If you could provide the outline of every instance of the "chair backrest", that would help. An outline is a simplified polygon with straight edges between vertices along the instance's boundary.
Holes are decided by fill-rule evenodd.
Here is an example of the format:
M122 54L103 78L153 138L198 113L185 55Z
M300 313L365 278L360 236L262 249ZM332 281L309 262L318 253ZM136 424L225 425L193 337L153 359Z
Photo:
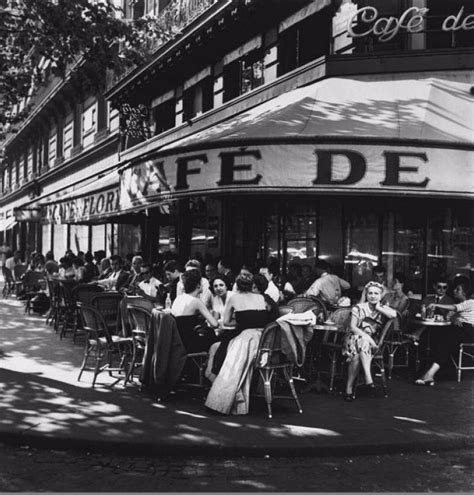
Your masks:
M106 341L110 344L112 340L103 316L97 308L80 302L78 302L77 305L79 315L82 321L82 327L87 334L89 338L97 340L97 339L105 337Z
M132 322L133 330L137 330L148 334L149 331L152 314L151 312L144 308L136 305L132 303L128 303L127 308L130 318Z
M92 298L98 294L104 292L104 288L97 284L79 284L72 289L72 294L76 302L82 302L88 305L92 305Z
M278 323L274 322L270 322L263 330L260 340L255 363L255 368L261 368L268 366L282 364L286 361L286 358L281 351L281 329Z
M35 271L25 271L22 281L23 285L25 291L31 291L40 289L42 284L46 279L44 273Z
M69 310L74 310L76 302L74 297L73 290L77 283L73 281L59 280L58 296L61 301Z
M323 343L338 344L342 344L342 338L346 333L348 329L350 324L351 314L352 311L350 307L346 308L341 308L337 309L332 313L330 318L338 328L338 331L325 331L323 338Z
M2 273L4 280L4 281L6 284L10 284L14 282L13 276L11 271L8 267L4 266L2 266Z
M378 346L377 350L374 356L383 357L384 347L386 337L388 342L388 336L397 321L398 316L394 318L387 318L385 322L382 327L379 337L376 339Z
M319 299L315 297L296 297L287 303L287 307L291 308L295 313L301 313L305 312L309 310L313 311L318 318L318 320L325 320L327 317L327 311L325 306L323 302Z
M293 312L293 310L290 306L286 305L282 305L278 307L279 315L282 316Z
M117 329L119 322L119 312L120 303L122 299L122 294L115 292L104 292L94 296L92 299L92 306L96 307L100 311L104 318L109 328Z
M27 272L27 266L23 264L18 264L14 266L13 271L14 276L16 280L20 280L23 275Z

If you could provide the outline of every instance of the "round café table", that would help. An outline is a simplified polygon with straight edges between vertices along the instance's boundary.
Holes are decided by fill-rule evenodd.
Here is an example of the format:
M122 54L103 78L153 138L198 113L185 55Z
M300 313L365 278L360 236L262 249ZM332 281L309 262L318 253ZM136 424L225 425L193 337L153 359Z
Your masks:
M426 347L424 354L424 359L428 359L430 355L430 342L431 334L430 330L434 327L446 327L452 324L450 320L437 320L433 318L424 318L418 317L411 320L413 324L423 327L421 332L418 336L418 339L415 343L416 349L415 368L415 372L418 372L420 365L419 340L422 334L427 330Z

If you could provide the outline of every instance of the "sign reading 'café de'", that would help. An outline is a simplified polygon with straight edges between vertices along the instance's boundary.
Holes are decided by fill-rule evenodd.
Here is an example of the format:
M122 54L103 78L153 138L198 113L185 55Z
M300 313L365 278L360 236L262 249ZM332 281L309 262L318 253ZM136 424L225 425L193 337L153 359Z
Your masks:
M372 6L367 6L356 11L353 16L349 19L347 27L348 35L355 38L373 34L379 41L384 42L392 40L398 34L402 31L410 33L418 33L425 29L425 21L430 9L426 8L413 7L409 8L402 13L400 17L396 17L392 16L388 17L379 16L378 9ZM452 32L462 30L466 31L474 29L474 14L465 15L463 6L457 14L449 15L443 20L441 28L446 32ZM357 31L353 30L357 26Z

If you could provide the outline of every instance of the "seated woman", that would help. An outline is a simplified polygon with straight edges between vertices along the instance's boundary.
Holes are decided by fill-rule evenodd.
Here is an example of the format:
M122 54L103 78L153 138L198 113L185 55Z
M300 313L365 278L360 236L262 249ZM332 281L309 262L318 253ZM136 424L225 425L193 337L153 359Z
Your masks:
M208 408L224 414L247 414L249 405L249 392L253 371L253 365L256 355L262 331L268 321L267 305L263 296L252 292L253 278L250 274L240 275L235 279L238 291L231 295L228 300L225 308L223 326L231 326L235 318L235 330L224 330L224 342L220 344L215 356L215 360L220 359L218 354L222 345L229 345L222 365L216 377L210 370L214 371L214 367L210 362L205 376L214 381L206 400L205 404Z
M471 289L467 283L460 283L455 286L454 293L455 304L450 304L430 303L428 309L438 309L455 312L451 317L452 326L436 327L431 328L430 343L431 350L432 364L422 377L415 381L415 385L428 386L432 386L435 384L434 377L439 370L449 362L451 355L457 351L461 342L468 343L473 342L474 332L474 300L470 299L471 293Z
M396 311L388 306L381 305L381 300L384 289L383 285L377 282L369 282L365 287L367 302L357 304L352 309L350 324L350 332L345 339L342 352L346 357L349 364L348 371L348 377L346 385L345 396L345 401L351 401L355 399L353 387L361 366L364 373L366 386L371 389L375 389L371 373L371 364L373 350L377 348L376 340L385 318L396 318Z
M217 338L213 331L202 333L198 333L195 329L196 326L202 323L203 319L207 321L210 326L214 328L218 328L218 321L199 298L202 289L200 284L201 278L201 273L197 270L192 269L184 272L181 277L184 289L184 293L177 296L172 305L171 309L171 313L176 319L178 329L185 348L188 353L208 351L212 343L216 342Z
M218 274L212 279L210 284L210 288L212 295L209 301L209 307L214 317L218 320L220 329L223 325L224 308L226 303L233 292L229 290L230 284L228 279L223 275Z
M389 306L397 311L403 316L409 305L409 299L405 292L406 288L406 277L401 273L399 272L394 274L392 285L392 290L386 294L383 298L383 303Z

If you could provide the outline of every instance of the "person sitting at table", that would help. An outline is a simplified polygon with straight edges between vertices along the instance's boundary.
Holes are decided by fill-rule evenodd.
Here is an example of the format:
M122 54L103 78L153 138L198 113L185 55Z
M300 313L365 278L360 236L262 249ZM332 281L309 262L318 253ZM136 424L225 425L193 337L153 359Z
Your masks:
M448 288L449 290L448 280L444 277L439 276L435 281L433 285L435 292L434 294L429 294L422 300L422 304L428 307L430 304L453 305L455 301L453 298L448 295ZM445 317L447 316L449 311L436 306L435 310L435 314L439 314Z
M206 278L201 275L201 279L200 283L201 287L200 298L207 307L212 295L209 286L210 286L209 282ZM195 259L191 259L186 262L185 267L185 271L190 270L198 270L202 275L202 266L201 262ZM179 295L184 292L184 288L182 280L179 280L177 284L176 290L176 294Z
M114 255L110 257L110 265L111 271L107 278L100 279L98 283L106 286L106 288L112 289L118 291L122 289L125 285L129 277L129 273L122 269L122 258L118 255Z
M454 313L451 317L452 326L436 327L431 328L430 342L432 363L426 372L419 379L415 380L415 385L426 386L432 386L436 383L434 379L436 374L440 369L448 364L452 355L458 350L460 343L472 343L474 340L474 300L470 299L472 292L467 283L461 283L456 285L454 292L455 304L430 303L427 309L439 309Z
M263 295L266 303L266 307L268 312L268 322L272 322L276 320L280 315L279 314L278 304L272 299L266 291L268 287L269 283L266 277L260 273L253 276L254 284L253 282L252 292Z
M208 351L212 343L216 342L217 338L213 330L206 332L204 327L199 332L194 328L199 325L205 320L212 329L218 328L219 324L217 320L212 314L199 297L202 291L200 270L195 269L185 270L181 276L184 292L176 297L171 307L171 313L176 319L179 332L185 348L188 353Z
M382 285L384 290L383 293L382 298L387 294L388 290L386 279L386 273L384 265L376 265L372 267L372 272L371 281L376 282ZM366 291L365 286L361 293L360 302L366 302Z
M330 266L326 261L317 259L315 262L315 272L318 277L310 287L304 294L304 296L318 296L326 303L332 306L336 306L338 301L342 294L342 291L350 289L350 284L346 281L334 274L330 273Z
M59 279L68 279L73 280L75 277L75 273L71 259L71 258L65 256L60 259Z
M209 301L209 307L214 317L218 320L220 328L222 326L225 305L228 299L233 293L229 288L230 286L229 280L224 275L218 274L211 280L210 287L212 295L211 299Z
M392 290L386 293L382 299L382 303L387 305L399 312L403 316L407 310L410 302L408 297L405 292L406 290L406 278L402 273L398 272L393 275Z
M252 292L254 281L253 276L239 274L236 279L238 291L231 295L226 304L223 323L226 328L234 325L234 329L226 329L222 337L225 339L220 344L214 356L214 361L208 364L206 375L213 383L206 400L205 407L224 414L235 414L239 415L248 413L250 384L253 374L253 366L262 332L268 321L267 305L263 295ZM222 347L226 351L221 365L221 358L218 354Z
M174 301L177 295L177 286L180 280L181 272L181 266L177 260L170 260L165 263L163 270L167 281L165 284L166 291L168 292L172 301Z
M99 275L99 272L97 267L94 262L93 254L89 251L85 253L84 257L84 261L85 275L84 277L85 281L90 282L93 280L97 279Z
M143 257L139 255L135 255L132 259L131 264L131 269L130 274L125 286L127 293L135 293L139 283L143 280L141 273L141 268L144 263Z
M86 271L83 260L79 257L77 256L73 258L72 259L72 263L75 274L74 279L82 283L86 283L90 281L90 280L86 281L85 279Z
M359 303L354 306L351 311L351 317L349 329L349 333L344 340L342 354L347 357L348 367L348 375L344 397L346 401L351 401L355 399L354 390L354 383L361 367L364 374L365 382L366 386L373 392L375 388L371 373L371 364L373 352L377 347L377 338L385 318L396 318L396 311L388 306L381 305L381 302L384 286L377 282L370 282L365 286L366 292L367 302Z
M164 288L162 282L153 276L152 271L152 266L146 263L140 266L140 280L137 284L135 290L135 294L140 296L152 302L156 305L163 306L164 302Z

